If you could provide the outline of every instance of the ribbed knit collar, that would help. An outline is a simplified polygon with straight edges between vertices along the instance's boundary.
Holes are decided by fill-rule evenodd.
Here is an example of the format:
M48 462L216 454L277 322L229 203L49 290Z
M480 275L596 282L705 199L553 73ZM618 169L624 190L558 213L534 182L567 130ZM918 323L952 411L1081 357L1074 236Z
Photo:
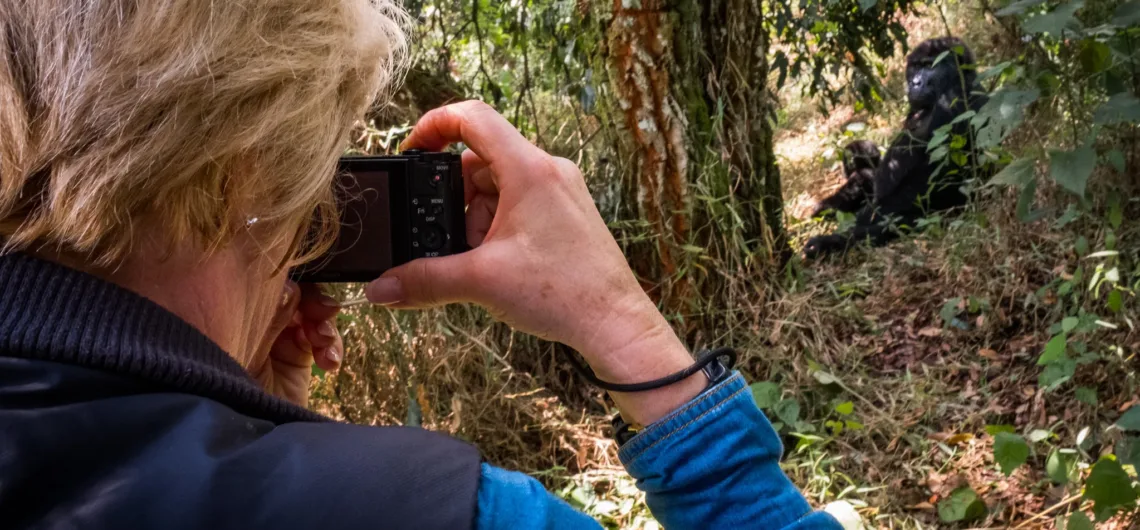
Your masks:
M28 358L76 365L142 379L158 386L159 390L194 394L220 402L241 413L278 423L328 420L322 416L265 393L242 367L217 345L194 327L155 303L135 293L85 273L20 253L0 256L0 356Z

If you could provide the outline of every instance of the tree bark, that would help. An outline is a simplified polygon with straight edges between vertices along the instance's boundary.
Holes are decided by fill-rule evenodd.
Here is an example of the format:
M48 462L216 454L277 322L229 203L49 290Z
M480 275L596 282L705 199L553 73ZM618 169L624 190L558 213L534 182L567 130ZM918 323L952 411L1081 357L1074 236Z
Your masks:
M607 27L605 59L609 67L609 81L621 128L617 150L628 175L627 201L637 206L638 217L647 223L652 244L632 245L630 255L635 270L666 311L686 315L689 303L717 297L724 276L708 269L710 264L752 273L779 266L788 254L782 219L782 190L772 144L774 97L768 89L767 37L761 0L612 0L612 15Z

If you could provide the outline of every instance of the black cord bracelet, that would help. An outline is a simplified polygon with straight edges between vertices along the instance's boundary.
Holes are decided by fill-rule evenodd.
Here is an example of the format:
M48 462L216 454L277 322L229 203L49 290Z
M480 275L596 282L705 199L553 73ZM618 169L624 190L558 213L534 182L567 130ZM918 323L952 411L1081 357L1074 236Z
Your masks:
M718 358L726 358L725 364L729 369L736 364L737 352L731 348L724 347L711 350L707 350L699 354L694 364L681 371L651 381L636 383L613 383L600 380L590 368L582 364L570 351L566 356L576 371L591 383L605 390L615 392L637 392L653 390L668 386L692 376L703 369Z

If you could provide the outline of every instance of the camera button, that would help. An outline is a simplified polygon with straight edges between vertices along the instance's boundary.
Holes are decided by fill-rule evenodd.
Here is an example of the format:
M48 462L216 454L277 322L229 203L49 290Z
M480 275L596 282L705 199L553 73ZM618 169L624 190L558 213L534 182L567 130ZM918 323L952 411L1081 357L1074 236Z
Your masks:
M430 206L430 211L433 216L438 216L443 214L443 205L439 204L434 204Z
M427 225L424 229L420 238L425 248L429 250L437 250L443 247L446 239L446 236L438 225Z

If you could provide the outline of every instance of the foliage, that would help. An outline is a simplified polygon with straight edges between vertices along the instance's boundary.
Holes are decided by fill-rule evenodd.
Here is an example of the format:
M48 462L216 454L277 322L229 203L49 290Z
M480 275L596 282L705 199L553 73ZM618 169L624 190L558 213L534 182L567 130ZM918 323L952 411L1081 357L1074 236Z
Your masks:
M875 64L873 60L891 57L901 42L905 54L906 31L899 17L916 9L913 0L805 0L798 2L772 2L768 4L771 11L766 21L777 41L778 49L773 55L772 68L778 73L777 87L782 87L787 79L806 78L805 89L808 96L822 98L821 102L834 104L844 100L854 100L857 108L875 107L889 97L879 79L884 72L880 64Z
M986 505L973 489L966 485L955 490L945 499L938 504L938 513L941 520L945 522L969 522L980 518L986 515L987 511Z

